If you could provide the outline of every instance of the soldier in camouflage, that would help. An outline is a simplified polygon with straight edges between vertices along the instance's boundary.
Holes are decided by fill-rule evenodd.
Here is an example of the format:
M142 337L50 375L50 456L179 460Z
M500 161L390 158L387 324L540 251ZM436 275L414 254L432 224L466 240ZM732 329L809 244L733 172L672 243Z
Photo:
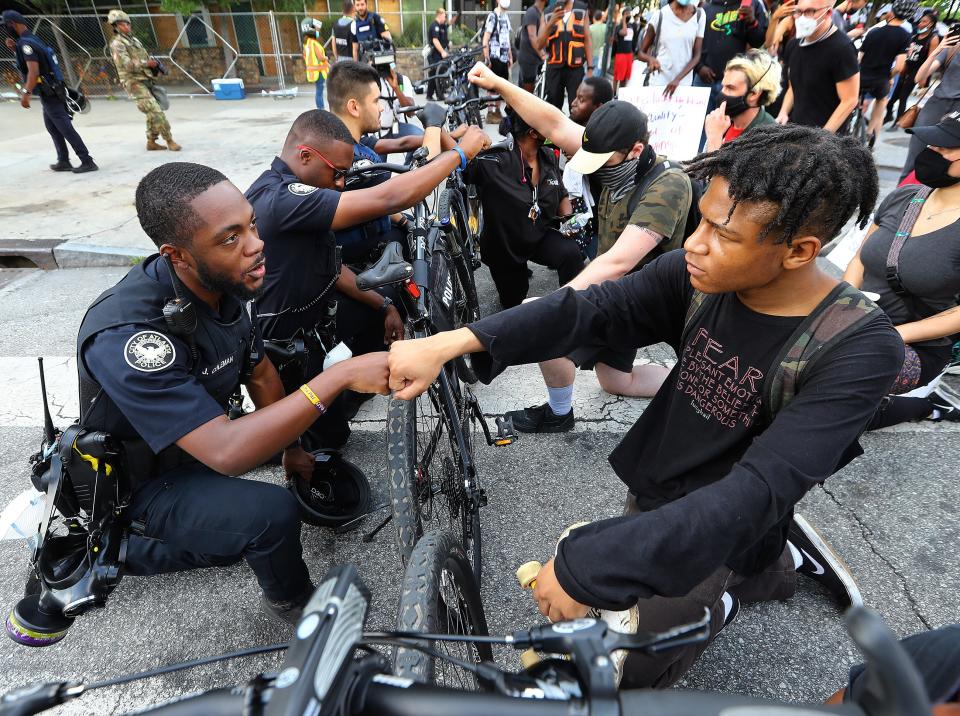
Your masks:
M139 39L132 35L130 17L121 10L111 10L108 15L108 21L114 28L115 36L110 45L111 55L119 77L129 97L135 101L139 110L146 115L147 137L147 151L166 150L179 151L182 147L173 140L169 123L162 109L150 89L154 82L154 77L149 70L158 68L157 59L151 58ZM166 146L156 141L161 136L166 142Z

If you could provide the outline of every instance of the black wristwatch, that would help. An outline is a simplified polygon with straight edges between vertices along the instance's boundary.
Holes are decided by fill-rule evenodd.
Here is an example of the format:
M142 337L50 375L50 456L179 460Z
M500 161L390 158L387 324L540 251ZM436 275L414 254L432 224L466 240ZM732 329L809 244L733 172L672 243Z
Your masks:
M386 313L389 307L394 305L393 300L388 296L383 296L383 302L379 309L381 313Z

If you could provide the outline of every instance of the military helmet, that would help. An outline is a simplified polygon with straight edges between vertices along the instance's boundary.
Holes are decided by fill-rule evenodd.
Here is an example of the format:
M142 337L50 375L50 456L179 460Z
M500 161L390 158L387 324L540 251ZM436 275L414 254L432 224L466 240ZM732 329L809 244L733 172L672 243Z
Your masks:
M121 21L130 23L130 16L122 10L114 9L109 11L107 19L109 24L113 25L116 23Z
M322 22L318 20L311 18L305 18L301 23L301 32L304 33L312 31L316 31L319 32L322 26Z

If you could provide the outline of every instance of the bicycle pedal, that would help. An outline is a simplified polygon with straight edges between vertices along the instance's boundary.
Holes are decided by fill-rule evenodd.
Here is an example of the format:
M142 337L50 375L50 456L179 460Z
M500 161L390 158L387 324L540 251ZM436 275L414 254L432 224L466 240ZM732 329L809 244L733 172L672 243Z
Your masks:
M495 446L505 446L513 444L518 438L512 422L512 418L501 416L496 418L497 434L493 441Z

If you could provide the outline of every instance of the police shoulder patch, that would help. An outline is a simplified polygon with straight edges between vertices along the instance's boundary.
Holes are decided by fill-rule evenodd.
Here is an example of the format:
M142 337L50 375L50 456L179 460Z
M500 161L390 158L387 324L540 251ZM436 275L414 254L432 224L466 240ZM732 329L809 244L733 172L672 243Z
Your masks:
M311 186L303 183L296 182L288 184L287 188L290 193L299 196L303 196L308 195L318 190L318 187Z
M23 44L22 51L24 55L32 55L34 51L31 45L27 44Z
M156 372L167 368L173 364L176 357L175 347L170 339L161 333L153 331L141 331L131 336L124 347L124 358L128 365L141 372Z

